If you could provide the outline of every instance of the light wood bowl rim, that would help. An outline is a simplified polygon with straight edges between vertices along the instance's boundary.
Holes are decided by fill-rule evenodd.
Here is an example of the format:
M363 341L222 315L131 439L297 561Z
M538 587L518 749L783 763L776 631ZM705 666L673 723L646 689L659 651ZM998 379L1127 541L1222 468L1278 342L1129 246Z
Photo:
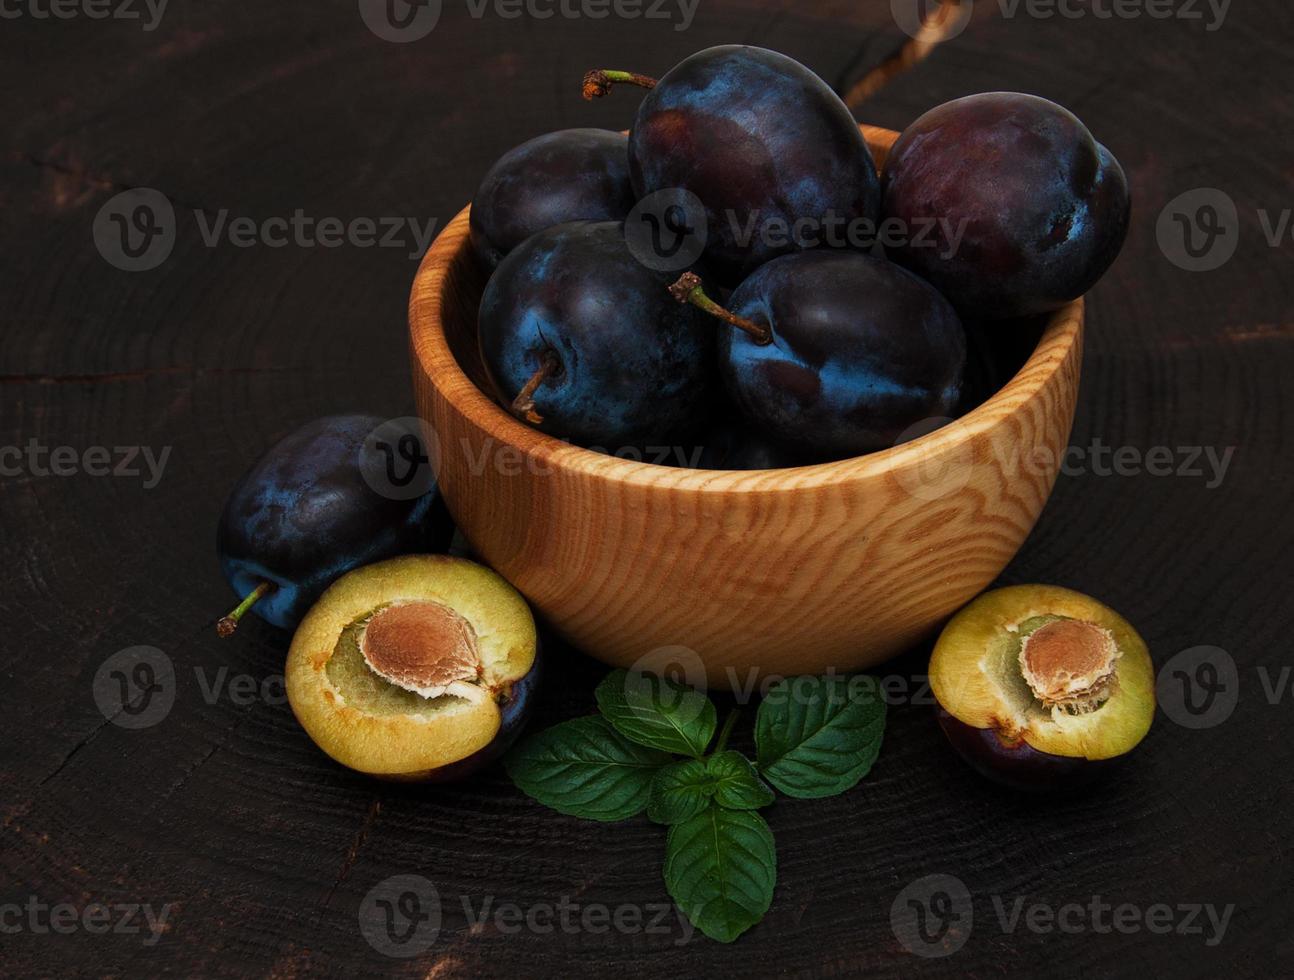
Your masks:
M1050 387L1081 344L1084 313L1082 297L1051 314L1034 350L1012 379L993 395L954 422L908 442L860 457L800 467L764 470L715 470L672 467L611 456L572 445L528 426L511 415L471 381L454 356L445 334L440 314L446 278L460 251L469 248L470 203L442 230L422 260L414 280L409 303L410 349L428 380L465 420L502 446L511 446L554 471L577 472L604 481L636 486L703 492L798 492L807 487L868 481L930 459L932 455L956 451L995 429ZM861 128L870 143L883 154L900 134L864 124ZM779 487L778 474L795 475Z

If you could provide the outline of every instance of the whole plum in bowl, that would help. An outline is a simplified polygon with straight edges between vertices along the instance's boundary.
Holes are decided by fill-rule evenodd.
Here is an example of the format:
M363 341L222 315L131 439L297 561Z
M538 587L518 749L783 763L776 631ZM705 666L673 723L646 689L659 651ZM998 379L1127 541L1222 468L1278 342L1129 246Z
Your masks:
M612 665L629 667L661 648L681 648L713 686L733 687L759 676L848 671L875 665L932 632L996 578L1032 529L1053 487L1073 419L1081 361L1083 299L1025 321L994 325L994 335L1011 334L991 356L1000 381L958 417L924 420L887 448L857 457L782 469L718 470L662 465L652 446L583 448L527 425L496 392L480 352L477 324L487 273L472 253L466 208L441 233L418 269L409 306L413 379L419 412L438 448L440 484L447 506L474 550L528 599L543 618L581 650ZM898 133L861 126L876 165L882 167Z

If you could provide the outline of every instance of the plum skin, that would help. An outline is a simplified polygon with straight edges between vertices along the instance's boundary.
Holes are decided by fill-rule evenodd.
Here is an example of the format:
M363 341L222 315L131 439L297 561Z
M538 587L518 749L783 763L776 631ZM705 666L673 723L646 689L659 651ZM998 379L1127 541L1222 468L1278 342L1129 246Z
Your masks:
M1131 212L1127 177L1116 159L1071 112L1043 98L1017 93L996 92L969 96L937 106L914 121L894 144L882 175L882 219L898 219L908 231L904 242L888 249L891 258L916 272L945 294L965 317L1006 318L1050 312L1085 294L1114 262L1126 236ZM965 228L960 242L954 246L947 229ZM918 233L933 219L936 223L925 238Z
M966 355L966 333L952 306L929 285L893 263L859 253L822 250L781 257L761 267L734 291L727 306L737 315L772 327L773 343L762 346L741 330L723 329L719 343L720 373L733 400L758 433L795 449L831 459L853 456L892 446L915 423L950 414L960 398Z
M1035 749L1022 740L1016 743L1006 742L995 730L978 728L961 721L936 702L938 723L954 750L979 774L1009 788L1025 792L1050 792L1083 788L1103 777L1121 761L1122 757L1098 760L1061 756Z
M674 303L667 290L676 275L647 268L629 251L620 222L571 222L539 232L504 259L485 289L479 313L479 340L482 360L503 404L509 404L549 354L557 356L562 372L544 383L535 394L536 409L543 419L536 427L551 435L610 450L666 442L688 426L711 394L716 327L700 311Z
M623 220L634 207L635 199L629 175L627 136L606 130L583 128L557 131L534 138L510 150L488 169L473 199L469 219L471 247L487 269L494 270L505 255L535 233L558 224L576 220Z
M445 549L452 535L452 524L437 487L412 500L389 499L370 487L359 467L360 452L368 435L386 420L367 415L338 415L319 418L295 430L268 449L240 478L228 497L217 531L217 551L223 574L240 599L265 580L276 587L251 609L271 626L293 628L334 580L353 568L396 555Z
M879 202L879 180L870 151L849 109L817 75L786 55L756 47L727 44L697 52L671 69L642 101L629 137L630 175L639 197L668 188L686 188L705 205L708 221L705 260L724 284L733 285L768 260L799 248L798 244L768 241L758 229L775 220L790 228L802 217L813 221L875 219ZM742 244L742 231L755 218L754 237Z
M501 718L499 730L489 744L460 760L427 771L397 778L404 780L437 783L458 781L485 769L501 757L516 741L524 730L534 712L542 676L542 652L537 640L534 661L529 672L512 686L506 701L500 705Z

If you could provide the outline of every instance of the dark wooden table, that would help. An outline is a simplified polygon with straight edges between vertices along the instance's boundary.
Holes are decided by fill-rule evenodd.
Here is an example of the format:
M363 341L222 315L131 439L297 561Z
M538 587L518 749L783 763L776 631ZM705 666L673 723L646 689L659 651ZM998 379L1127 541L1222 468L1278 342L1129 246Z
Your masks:
M0 456L3 764L0 768L0 973L10 976L795 976L1273 976L1294 974L1291 692L1294 285L1289 208L1294 207L1294 12L1281 0L1243 0L1221 19L1205 2L1127 8L1077 1L1048 19L1043 8L980 0L966 29L921 59L882 0L702 0L686 31L676 4L662 6L674 19L509 18L446 0L437 27L421 40L394 44L366 27L354 0L173 0L153 30L143 3L100 21L88 2L50 19L46 0L0 6ZM202 229L220 216L449 219L496 155L529 135L573 125L627 126L632 95L583 104L577 83L585 67L616 64L658 74L691 50L732 40L775 47L803 60L849 98L859 119L897 129L942 100L999 87L1040 93L1075 109L1128 168L1136 201L1129 245L1093 296L1072 466L1003 582L1053 581L1101 596L1140 627L1161 667L1181 651L1210 645L1224 686L1202 728L1178 696L1128 765L1097 792L1065 802L1017 798L982 782L950 756L920 695L897 699L880 762L859 789L827 801L778 803L768 814L779 844L780 880L768 918L731 947L687 935L670 915L663 930L586 926L514 929L481 908L651 910L667 900L659 869L664 835L644 818L607 826L561 817L523 798L497 769L454 788L409 789L375 783L327 762L297 726L276 685L288 637L256 621L224 643L211 626L230 601L212 548L215 522L230 482L276 436L318 414L355 409L393 417L411 413L404 312L418 244L407 231L400 247L205 244ZM439 936L416 958L383 957L359 931L357 909L372 887L397 873L434 881L443 910ZM139 644L159 648L175 667L174 706L162 722L137 731L107 721L95 703L95 679L110 656ZM175 208L174 251L147 272L116 269L95 246L95 216L117 193L154 188ZM894 934L890 911L935 875L953 875L969 892L973 917L958 923L952 956L917 957ZM1157 230L1168 202L1206 187L1237 208L1201 272L1179 268L1182 241ZM555 644L537 726L589 711L601 666ZM883 669L917 695L928 650L918 648ZM1090 908L1131 905L1119 929ZM1039 926L1071 902L1090 910Z

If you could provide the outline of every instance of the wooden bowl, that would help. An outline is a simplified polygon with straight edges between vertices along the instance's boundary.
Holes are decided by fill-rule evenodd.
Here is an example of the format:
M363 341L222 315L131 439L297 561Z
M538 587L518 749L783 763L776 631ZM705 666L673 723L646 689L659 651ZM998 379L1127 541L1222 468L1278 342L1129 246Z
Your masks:
M791 469L738 472L673 468L612 457L562 443L519 422L487 396L476 341L477 312L484 280L470 249L466 208L442 232L420 265L409 301L413 376L419 414L429 426L445 499L462 532L479 555L525 595L545 619L579 649L612 665L629 667L651 654L706 673L713 686L734 687L776 675L855 670L875 665L925 636L995 579L1030 532L1051 491L1072 423L1080 370L1084 304L1080 299L1050 317L1020 369L998 392L955 422L891 449L851 460ZM898 134L866 126L862 128L880 164Z

